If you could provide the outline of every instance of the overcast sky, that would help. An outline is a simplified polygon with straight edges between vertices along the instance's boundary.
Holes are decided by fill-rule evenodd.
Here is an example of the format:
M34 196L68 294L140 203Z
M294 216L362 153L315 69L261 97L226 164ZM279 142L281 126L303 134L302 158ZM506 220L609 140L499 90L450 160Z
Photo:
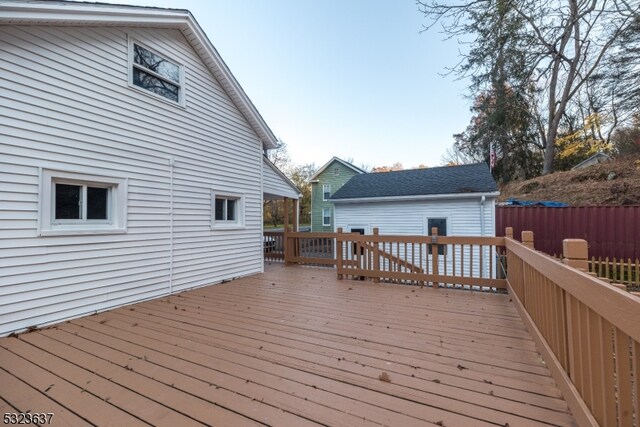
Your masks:
M470 119L469 102L464 98L466 83L441 74L458 62L458 44L454 41L443 42L441 34L435 31L419 34L425 19L412 0L140 0L113 0L112 3L189 9L217 49L233 73L275 134L286 143L293 161L298 164L314 163L319 167L333 156L352 158L357 165L380 166L400 162L407 168L419 165L438 166L442 155L453 142L452 134L464 131Z

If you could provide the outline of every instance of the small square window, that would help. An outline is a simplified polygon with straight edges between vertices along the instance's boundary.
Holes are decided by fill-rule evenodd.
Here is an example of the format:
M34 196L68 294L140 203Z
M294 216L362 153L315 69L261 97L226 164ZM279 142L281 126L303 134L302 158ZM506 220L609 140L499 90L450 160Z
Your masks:
M335 167L334 170L334 176L339 176L340 174L340 172L339 167Z
M134 87L140 88L170 101L183 105L184 93L183 74L183 66L161 55L156 53L137 42L130 40L130 78L129 83Z
M41 201L39 226L41 235L115 233L126 232L126 180L124 179L49 170L43 170L41 177Z
M243 226L242 202L242 196L238 195L229 195L213 194L212 199L212 228L223 227L232 227Z

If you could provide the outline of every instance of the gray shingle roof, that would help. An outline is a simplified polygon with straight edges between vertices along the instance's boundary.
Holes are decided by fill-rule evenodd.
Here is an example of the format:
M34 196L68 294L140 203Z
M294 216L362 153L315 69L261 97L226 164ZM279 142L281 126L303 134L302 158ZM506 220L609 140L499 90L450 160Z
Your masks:
M331 200L365 198L453 194L466 193L478 193L497 192L498 188L486 163L478 163L469 165L453 166L406 170L400 171L362 174L354 176L331 197Z

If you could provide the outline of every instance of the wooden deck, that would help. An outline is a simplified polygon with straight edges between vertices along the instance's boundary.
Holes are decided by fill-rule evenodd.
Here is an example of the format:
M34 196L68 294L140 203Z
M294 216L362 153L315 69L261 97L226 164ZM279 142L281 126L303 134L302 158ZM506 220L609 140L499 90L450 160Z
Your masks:
M432 424L448 426L481 426L576 425L508 295L378 284L367 281L336 280L335 270L283 266L274 262L265 273L60 324L50 328L0 340L0 412L54 412L53 425L159 425L182 426L200 424L230 426L262 424L284 426L325 425L361 426L368 425L414 426Z

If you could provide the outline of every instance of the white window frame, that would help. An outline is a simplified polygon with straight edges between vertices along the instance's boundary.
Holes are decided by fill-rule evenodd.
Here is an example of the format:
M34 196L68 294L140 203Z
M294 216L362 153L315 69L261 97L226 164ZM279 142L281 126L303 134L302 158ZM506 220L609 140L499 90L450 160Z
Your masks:
M212 190L211 195L211 229L222 229L226 230L237 229L241 229L245 228L245 195L240 193L234 193ZM236 216L235 220L215 220L215 204L217 199L236 200Z
M329 193L329 197L331 197L331 184L323 184L322 188L323 194L322 192L323 200L323 201L327 201L329 199L326 197L326 193Z
M331 226L331 222L332 210L331 208L323 208L322 211L322 226ZM330 222L326 223L325 220L328 216ZM325 212L328 212L328 215L325 215Z
M38 235L43 236L51 236L81 234L116 234L127 233L127 194L128 180L123 178L47 169L40 169ZM69 219L55 219L55 184L65 184L83 186L83 195L86 195L86 186L108 188L107 220ZM83 217L86 217L86 205L83 200Z
M141 93L170 104L179 106L185 108L185 68L182 63L163 53L161 53L156 49L152 48L148 45L128 36L128 86L133 89ZM146 68L135 63L134 58L134 43L171 62L179 67L180 71L180 75L179 82L175 82ZM133 71L134 67L143 70L157 78L164 80L171 84L178 86L178 102L177 102L139 86L135 85L133 81Z

